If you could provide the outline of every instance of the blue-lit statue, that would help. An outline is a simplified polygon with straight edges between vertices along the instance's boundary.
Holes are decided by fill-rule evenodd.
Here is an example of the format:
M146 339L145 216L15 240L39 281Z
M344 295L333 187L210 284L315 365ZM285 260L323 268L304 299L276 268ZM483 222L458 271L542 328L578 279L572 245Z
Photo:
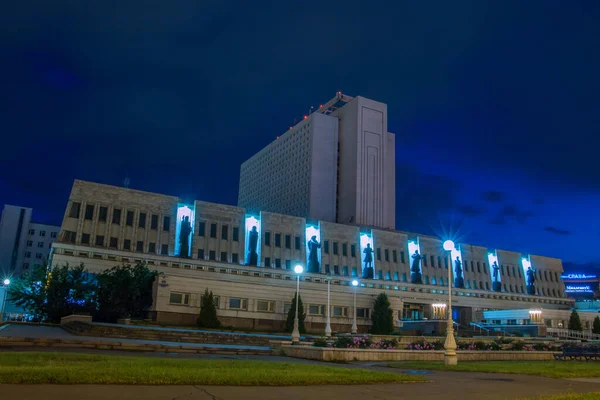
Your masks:
M455 287L460 288L464 288L463 270L461 261L457 255L455 262Z
M502 291L501 290L501 283L499 280L499 276L500 268L497 263L495 260L492 266L493 271L492 274L492 287L493 291L498 292Z
M424 257L420 255L418 250L415 250L415 253L411 256L413 260L411 266L411 283L415 283L420 284L422 283L421 270L421 261Z
M535 273L536 271L530 267L529 266L526 272L527 276L527 293L531 295L535 294L535 280L536 282Z
M364 262L363 277L368 279L372 279L374 276L374 271L372 266L373 258L373 250L370 244L371 243L367 243L367 247L363 250L364 255L365 253Z
M249 238L248 261L249 259L248 265L254 266L258 266L258 256L257 252L258 236L258 232L256 226L253 226L249 233Z
M317 241L316 235L313 235L308 243L309 254L308 267L308 272L315 273L320 273L320 267L318 255L318 251L321 247L321 243Z
M179 257L189 257L189 236L191 232L191 225L188 216L183 216L180 226L180 233L179 238L180 248L180 252Z

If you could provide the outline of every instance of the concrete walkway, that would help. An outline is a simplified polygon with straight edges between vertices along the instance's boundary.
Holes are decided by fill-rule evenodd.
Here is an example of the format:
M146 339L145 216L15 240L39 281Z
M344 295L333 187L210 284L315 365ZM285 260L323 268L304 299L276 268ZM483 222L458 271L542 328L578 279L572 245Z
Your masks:
M266 400L284 399L289 400L310 399L345 400L350 399L371 400L392 399L412 400L436 399L453 400L476 399L494 400L517 399L536 396L564 394L568 392L585 392L600 391L599 384L519 375L446 372L432 372L424 376L431 381L426 383L343 386L259 387L195 386L121 386L97 385L0 385L3 400L38 400L42 398L50 400L101 399L119 400L123 399L170 400L196 399L219 400L255 399Z
M0 337L38 338L47 338L86 341L96 341L120 343L147 344L201 348L229 349L252 350L258 350L267 351L271 349L267 346L236 345L226 344L216 344L194 343L162 341L115 338L102 337L80 336L74 335L58 327L37 325L30 325L10 324L0 331Z

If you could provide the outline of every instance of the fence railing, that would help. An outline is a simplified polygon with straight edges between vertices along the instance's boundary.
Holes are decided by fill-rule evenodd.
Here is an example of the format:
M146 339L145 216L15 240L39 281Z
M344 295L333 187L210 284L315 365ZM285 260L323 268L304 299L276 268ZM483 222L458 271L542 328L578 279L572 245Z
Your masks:
M560 338L575 339L600 340L600 334L595 334L591 332L587 331L577 331L561 328L547 328L547 333L552 336Z

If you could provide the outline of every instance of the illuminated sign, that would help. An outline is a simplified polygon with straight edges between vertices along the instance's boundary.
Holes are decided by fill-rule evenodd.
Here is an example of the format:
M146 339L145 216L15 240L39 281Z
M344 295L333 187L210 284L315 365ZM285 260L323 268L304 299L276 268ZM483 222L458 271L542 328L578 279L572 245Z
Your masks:
M572 285L566 285L566 289L565 292L568 293L593 293L593 291L589 285L578 286Z
M566 279L592 279L596 278L596 275L577 274L570 274L566 275L562 275L561 278Z

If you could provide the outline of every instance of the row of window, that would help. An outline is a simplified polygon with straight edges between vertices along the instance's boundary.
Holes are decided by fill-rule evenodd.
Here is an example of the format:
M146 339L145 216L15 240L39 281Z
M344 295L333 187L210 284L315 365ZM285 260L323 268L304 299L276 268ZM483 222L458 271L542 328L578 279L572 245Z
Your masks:
M41 237L45 237L46 235L46 231L44 230L40 230L37 234ZM29 229L28 233L30 237L31 236L35 235L36 231L35 229ZM49 233L51 238L56 238L57 236L57 232L55 231Z
M33 241L29 240L28 240L26 244L28 248L33 246ZM43 248L45 244L45 242L38 242L37 245L38 248ZM48 243L48 248L51 248L52 244L53 243Z
M138 252L145 252L143 241L137 241L133 242L129 239L124 239L123 244L123 250L135 251ZM69 243L76 243L76 232L72 231L67 231L65 230L63 234L63 241ZM105 236L101 235L97 235L93 244L94 245L104 247L105 245ZM118 237L109 237L108 248L118 249ZM81 237L81 244L92 245L90 242L91 235L87 233L83 233ZM158 249L155 242L148 243L148 248L147 252L152 253L156 253ZM162 244L159 255L168 255L168 244Z
M68 217L77 219L80 217L81 207L81 202L72 202ZM113 208L112 221L111 219L112 224L121 225L122 221L122 210L118 208ZM84 215L84 220L94 220L94 215L95 205L86 205ZM107 222L108 216L108 207L100 206L98 214L98 222ZM126 210L125 217L125 226L133 226L134 222L135 211L131 210ZM148 214L143 212L139 212L137 226L140 228L146 228ZM159 216L155 214L150 214L150 229L157 230L158 226ZM164 216L162 230L165 231L170 231L170 216Z
M35 258L38 259L43 259L44 256L43 253L36 253ZM30 252L25 252L25 258L30 258L32 257L32 253Z
M229 240L229 225L221 225L221 240ZM206 235L206 221L200 221L198 225L198 236L203 237ZM217 238L217 223L211 223L210 225L209 238ZM239 239L239 227L232 227L232 240L237 242Z
M274 247L278 248L282 247L282 233L275 233L274 238ZM292 237L290 234L284 234L284 248L291 249ZM264 234L264 245L271 247L271 232L267 231ZM301 240L300 236L294 236L294 246L295 250L301 250Z

